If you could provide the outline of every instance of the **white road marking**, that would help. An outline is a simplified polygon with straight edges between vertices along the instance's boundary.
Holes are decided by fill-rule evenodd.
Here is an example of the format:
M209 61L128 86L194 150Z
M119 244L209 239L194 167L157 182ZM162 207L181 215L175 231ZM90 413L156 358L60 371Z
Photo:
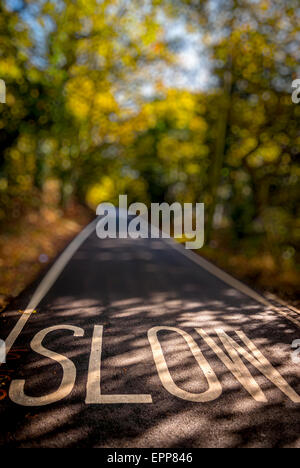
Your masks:
M9 394L10 399L16 404L24 406L43 406L51 404L61 400L69 395L73 390L76 379L76 368L73 362L66 357L45 348L42 343L47 334L57 330L72 330L75 337L84 336L84 329L70 325L60 325L47 328L37 333L31 343L32 350L41 355L55 361L61 365L63 370L63 375L61 383L57 391L41 397L31 397L26 395L24 391L25 384L25 380L13 380L10 385Z
M180 244L173 239L160 239L189 259L200 266L204 269L230 286L255 300L257 302L263 305L276 312L290 321L300 329L300 322L296 319L291 316L286 312L277 307L255 291L238 280L237 280L231 276L191 250L187 250L183 248Z
M230 359L224 352L204 330L196 327L196 330L236 378L256 401L263 402L267 401L262 391L240 358L239 354L263 374L268 379L286 395L289 399L295 403L300 403L300 397L289 385L281 375L264 356L250 339L241 331L236 331L236 333L246 346L248 350L242 347L229 336L221 329L215 329L224 347L227 351L230 357Z
M285 301L282 299L271 293L268 293L268 297L270 297L270 299L281 304L283 306L289 309L299 315L300 315L300 310L293 306L289 304Z
M93 334L89 364L87 386L87 390L85 404L121 404L125 403L138 404L148 404L153 402L150 394L137 394L125 395L127 394L103 395L101 392L101 361L102 353L103 331L103 326L95 326Z
M6 355L8 354L33 312L48 292L73 256L83 243L85 242L95 229L97 218L80 232L64 251L43 279L34 293L26 309L5 341L6 349Z
M180 329L172 327L162 326L151 328L148 332L148 337L151 347L158 374L163 385L169 393L179 398L189 401L202 403L212 401L218 398L222 393L222 387L215 373L203 355L199 347L190 335L186 332ZM166 361L163 352L162 348L157 335L159 331L166 331L164 330L175 332L181 335L188 345L199 366L202 370L208 384L208 390L202 393L197 394L185 391L176 385L171 375Z
M174 327L161 326L151 328L148 332L148 336L159 378L167 391L178 398L194 402L203 403L215 400L222 395L222 387L215 373L203 355L195 340L185 331ZM235 341L221 329L215 329L229 357L203 329L197 328L195 329L235 377L257 402L267 402L265 395L241 359L240 355L259 371L287 396L293 403L300 403L300 397L265 357L250 339L241 331L235 332L246 346L245 348ZM73 390L76 379L76 368L73 362L65 356L61 355L46 348L41 344L48 334L57 330L70 330L76 338L84 336L84 329L70 325L60 325L47 328L37 333L31 342L31 347L33 351L60 364L63 370L61 383L58 389L50 394L39 397L32 397L25 394L25 380L13 380L10 385L9 394L10 399L16 404L28 407L49 405L66 398ZM170 373L157 333L165 330L178 333L184 338L203 373L208 383L208 390L198 394L192 393L179 388L175 383ZM153 403L151 395L145 394L101 395L101 363L103 339L103 326L95 325L93 334L87 382L86 404L130 404Z

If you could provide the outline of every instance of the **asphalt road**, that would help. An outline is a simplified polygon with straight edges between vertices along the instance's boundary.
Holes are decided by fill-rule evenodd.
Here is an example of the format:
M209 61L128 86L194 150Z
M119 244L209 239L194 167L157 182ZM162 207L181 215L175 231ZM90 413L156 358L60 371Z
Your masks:
M66 264L54 264L37 295L35 284L21 296L1 318L0 337L12 347L7 357L7 364L0 366L0 447L103 447L116 448L137 447L164 448L221 447L300 447L300 364L294 363L291 357L291 343L300 337L300 315L283 307L272 307L252 293L180 246L162 239L124 240L115 239L99 240L93 232L82 244ZM31 315L28 304L31 300L39 302ZM27 309L26 315L18 311Z

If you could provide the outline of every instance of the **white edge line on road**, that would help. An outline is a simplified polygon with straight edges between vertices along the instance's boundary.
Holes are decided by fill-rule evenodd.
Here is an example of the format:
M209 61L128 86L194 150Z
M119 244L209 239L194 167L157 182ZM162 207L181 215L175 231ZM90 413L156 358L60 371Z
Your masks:
M169 245L173 248L192 261L200 266L207 271L227 284L238 290L244 294L267 307L276 312L290 321L300 329L300 322L296 319L292 317L286 312L277 307L252 289L222 270L217 267L199 255L195 252L191 250L184 249L182 245L173 239L168 239L164 238L163 240Z
M289 304L285 301L274 294L270 293L268 293L268 297L272 300L279 303L286 308L290 309L291 311L295 312L295 313L300 315L300 310L293 306Z
M8 354L24 327L34 311L56 281L68 263L79 248L89 237L95 229L98 218L96 218L78 234L63 252L45 276L34 293L26 309L5 341L6 355Z

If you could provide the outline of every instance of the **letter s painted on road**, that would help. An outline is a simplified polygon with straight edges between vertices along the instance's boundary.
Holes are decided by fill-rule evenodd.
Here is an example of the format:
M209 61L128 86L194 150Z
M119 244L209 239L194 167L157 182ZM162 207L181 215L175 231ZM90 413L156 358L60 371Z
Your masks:
M63 375L61 383L58 389L54 392L41 397L31 397L26 395L24 391L25 384L25 380L12 380L9 391L9 396L14 403L24 406L44 406L61 400L66 397L72 392L76 378L76 368L73 362L66 357L43 347L42 342L48 333L57 330L68 330L72 331L75 337L80 337L84 335L84 330L78 327L69 325L61 325L50 327L37 333L31 343L32 350L43 356L51 359L60 364L63 370Z

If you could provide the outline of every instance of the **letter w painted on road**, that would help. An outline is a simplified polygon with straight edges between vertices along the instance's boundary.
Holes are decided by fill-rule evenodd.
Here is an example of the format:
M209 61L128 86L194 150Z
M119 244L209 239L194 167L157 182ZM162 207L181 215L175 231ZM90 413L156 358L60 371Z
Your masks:
M151 347L154 359L161 382L168 392L179 398L189 401L202 402L212 401L220 396L222 392L222 387L216 375L204 357L198 346L191 336L184 331L177 328L169 327L154 327L148 331L148 337ZM246 349L236 342L221 329L217 329L216 331L228 355L217 344L204 330L196 328L196 330L239 382L257 402L268 402L263 392L240 357L240 355L256 368L268 379L295 403L300 403L300 397L289 385L279 373L241 330L235 332L246 346ZM197 362L203 372L208 384L208 389L205 393L194 394L181 389L174 381L168 368L158 336L158 332L162 330L176 332L184 338Z
M267 400L263 392L248 370L246 366L240 358L239 354L257 369L287 396L295 403L300 403L300 397L289 385L279 373L264 356L247 336L241 331L236 331L236 333L248 349L244 348L236 342L221 329L215 329L224 347L227 351L230 357L228 357L225 353L207 333L201 329L196 329L201 336L240 383L250 394L257 402L266 402Z

